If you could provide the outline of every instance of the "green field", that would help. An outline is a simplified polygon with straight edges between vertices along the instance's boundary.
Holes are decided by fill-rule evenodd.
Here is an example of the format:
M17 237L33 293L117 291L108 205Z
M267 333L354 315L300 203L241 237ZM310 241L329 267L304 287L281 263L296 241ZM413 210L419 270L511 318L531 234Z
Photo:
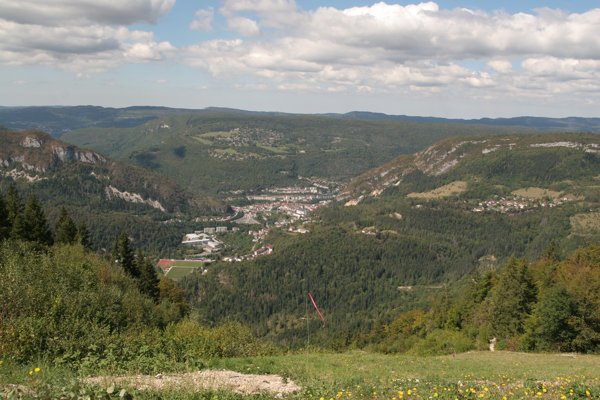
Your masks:
M206 361L206 367L212 369L225 369L247 374L276 374L282 376L284 381L291 380L301 387L300 391L288 397L295 400L304 399L371 399L375 400L384 399L530 399L575 399L600 398L600 356L565 354L533 354L502 352L475 352L435 357L421 357L402 355L386 355L357 351L345 353L311 353L264 357L221 359ZM127 384L121 384L130 393L134 393L134 398L213 399L275 399L277 395L261 395L245 396L226 392L201 392L182 389L172 389L161 392L138 391ZM56 371L43 367L40 373L33 372L33 376L51 386L61 379ZM22 368L22 382L11 382L25 385L32 380L26 368ZM13 379L18 378L18 371L10 371ZM8 383L7 378L0 378L0 386ZM96 388L94 392L103 392L104 388ZM118 389L113 398L117 398Z
M303 354L275 357L217 360L209 365L214 368L256 373L275 373L291 379L306 390L299 398L335 399L346 398L373 399L413 398L417 399L440 398L454 399L477 398L501 399L505 396L512 399L531 398L560 399L562 394L569 398L600 398L600 356L561 354L534 354L503 352L473 352L447 356L423 357L400 355L386 355L355 351L341 354ZM590 395L586 397L586 389Z
M166 275L167 277L176 281L179 280L188 275L189 275L200 268L199 267L187 266L172 266L168 271Z

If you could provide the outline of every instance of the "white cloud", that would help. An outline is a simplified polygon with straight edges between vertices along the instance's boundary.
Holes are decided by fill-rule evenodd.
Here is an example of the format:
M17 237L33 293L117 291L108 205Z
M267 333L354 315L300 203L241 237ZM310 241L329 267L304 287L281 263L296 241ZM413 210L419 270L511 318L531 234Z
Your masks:
M519 96L530 90L533 96L543 95L543 91L566 93L582 91L582 82L599 79L597 62L600 58L600 8L579 14L570 14L554 10L542 9L530 14L526 13L485 12L466 9L443 9L433 1L406 5L379 3L369 6L341 9L327 6L308 11L300 10L292 0L224 0L219 12L226 17L230 28L242 33L245 39L207 41L184 49L186 62L206 69L216 76L247 83L251 81L283 90L316 91L369 91L373 93L407 92L433 93L443 91L463 93L486 91L486 96L500 95Z
M298 16L296 4L293 0L224 0L223 5L220 9L221 14L228 18L232 18L241 13L251 13L255 15L261 20L261 24L268 27L282 27L292 25L297 21Z
M168 12L174 4L175 0L131 0L126 2L119 0L56 0L51 2L44 0L24 0L18 1L0 0L0 64L23 65L30 64L55 66L78 73L83 76L91 72L101 71L128 62L141 62L164 59L175 50L169 42L156 42L151 32L127 29L127 25L139 22L156 22L158 18Z
M232 17L228 19L228 25L231 29L236 30L241 34L245 36L254 36L260 34L260 29L256 21L248 18L242 17Z
M192 30L204 31L207 32L212 30L212 24L214 16L214 10L211 8L207 9L203 9L196 11L194 20L190 23L189 28Z
M2 19L16 22L20 24L49 26L74 25L84 26L88 24L125 25L141 22L155 23L160 17L170 11L176 0L51 0L0 0L0 15Z
M498 59L494 59L487 62L488 67L492 68L496 72L505 74L511 72L513 67L511 62L507 60Z

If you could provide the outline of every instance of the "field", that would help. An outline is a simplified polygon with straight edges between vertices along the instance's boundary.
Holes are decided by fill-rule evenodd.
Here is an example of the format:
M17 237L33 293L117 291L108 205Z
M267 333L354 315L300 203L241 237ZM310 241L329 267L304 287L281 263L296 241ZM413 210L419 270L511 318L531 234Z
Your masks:
M406 196L412 198L417 198L429 200L432 199L437 199L457 195L466 191L467 189L467 182L461 181L455 181L427 192L415 193L410 193Z
M561 196L562 193L546 189L533 187L529 187L527 188L519 189L512 192L515 195L531 199L535 199L537 200L546 198L555 199Z
M577 214L571 217L570 220L573 233L580 236L584 236L596 234L600 233L600 213L596 212L591 212L589 213Z
M476 352L434 357L421 357L402 355L386 355L357 351L345 353L315 353L249 358L208 360L205 365L209 369L231 370L246 374L276 374L282 376L282 384L292 381L301 387L297 393L286 397L294 400L305 399L329 400L348 399L505 399L583 399L600 397L600 356L565 354L531 354L504 352ZM129 393L133 393L135 398L254 399L268 399L281 398L276 394L265 394L248 396L217 390L201 392L175 388L164 391L139 391L125 384L120 384ZM38 379L55 380L57 373L42 368ZM23 368L23 382L10 382L25 384L30 377ZM0 378L0 386L8 382ZM171 378L173 374L165 374L165 379Z
M176 281L177 281L199 269L201 267L185 266L173 266L168 269L168 271L166 274L167 277Z

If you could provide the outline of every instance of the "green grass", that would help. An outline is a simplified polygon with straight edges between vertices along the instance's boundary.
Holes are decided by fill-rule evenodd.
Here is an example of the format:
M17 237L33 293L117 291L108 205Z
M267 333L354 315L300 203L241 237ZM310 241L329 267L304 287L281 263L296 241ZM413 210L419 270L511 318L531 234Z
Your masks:
M398 399L398 392L404 392L404 398L437 398L459 398L489 398L500 399L504 396L515 399L526 398L539 398L538 391L542 394L542 398L559 398L563 393L569 398L586 398L585 389L592 395L600 396L600 356L578 355L472 352L452 356L424 357L401 355L385 355L357 351L338 354L322 354L316 353L257 358L215 360L208 365L212 368L230 369L248 373L276 373L293 380L307 390L301 397L311 394L314 398L337 399L350 397L365 399ZM569 397L569 390L574 388L574 395ZM411 396L406 395L409 388L412 392ZM584 397L577 397L578 390Z
M189 275L195 271L198 270L198 267L192 267L172 266L166 275L169 278L177 281L188 275Z
M287 146L278 146L278 147L261 144L257 144L256 146L263 149L273 153L280 154L286 154L291 151L290 150Z
M313 353L260 357L223 359L206 361L207 368L233 370L244 373L261 374L278 374L299 384L303 390L289 398L296 400L307 399L325 400L358 399L496 399L562 399L577 399L600 398L600 356L559 354L531 354L504 352L471 352L452 356L422 357L402 355L385 355L359 351L344 353ZM33 378L29 373L35 366L23 366L15 368L0 365L0 398L3 398L2 386L11 383L40 387L42 381L45 388L52 387L59 391L75 375L71 372L43 365L40 374L33 373ZM206 391L193 393L183 390L172 390L163 392L133 392L135 398L194 399L271 399L276 397L266 395L243 397L232 393ZM95 388L92 393L98 393L106 388Z

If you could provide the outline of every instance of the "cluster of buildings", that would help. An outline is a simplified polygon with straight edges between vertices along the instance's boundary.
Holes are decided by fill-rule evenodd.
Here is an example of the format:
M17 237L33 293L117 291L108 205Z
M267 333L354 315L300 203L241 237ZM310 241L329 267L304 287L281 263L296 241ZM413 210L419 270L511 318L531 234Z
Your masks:
M569 201L569 199L565 197L561 198L547 199L535 199L525 198L517 196L514 196L509 198L502 198L484 201L477 204L479 205L471 210L474 212L490 212L488 211L503 213L507 213L522 212L541 207L543 208L548 207L550 208L559 206Z
M195 248L201 248L204 252L200 255L209 255L213 253L219 252L223 247L223 242L217 239L212 235L209 234L202 231L196 231L196 232L185 235L181 243L187 246L191 246Z

